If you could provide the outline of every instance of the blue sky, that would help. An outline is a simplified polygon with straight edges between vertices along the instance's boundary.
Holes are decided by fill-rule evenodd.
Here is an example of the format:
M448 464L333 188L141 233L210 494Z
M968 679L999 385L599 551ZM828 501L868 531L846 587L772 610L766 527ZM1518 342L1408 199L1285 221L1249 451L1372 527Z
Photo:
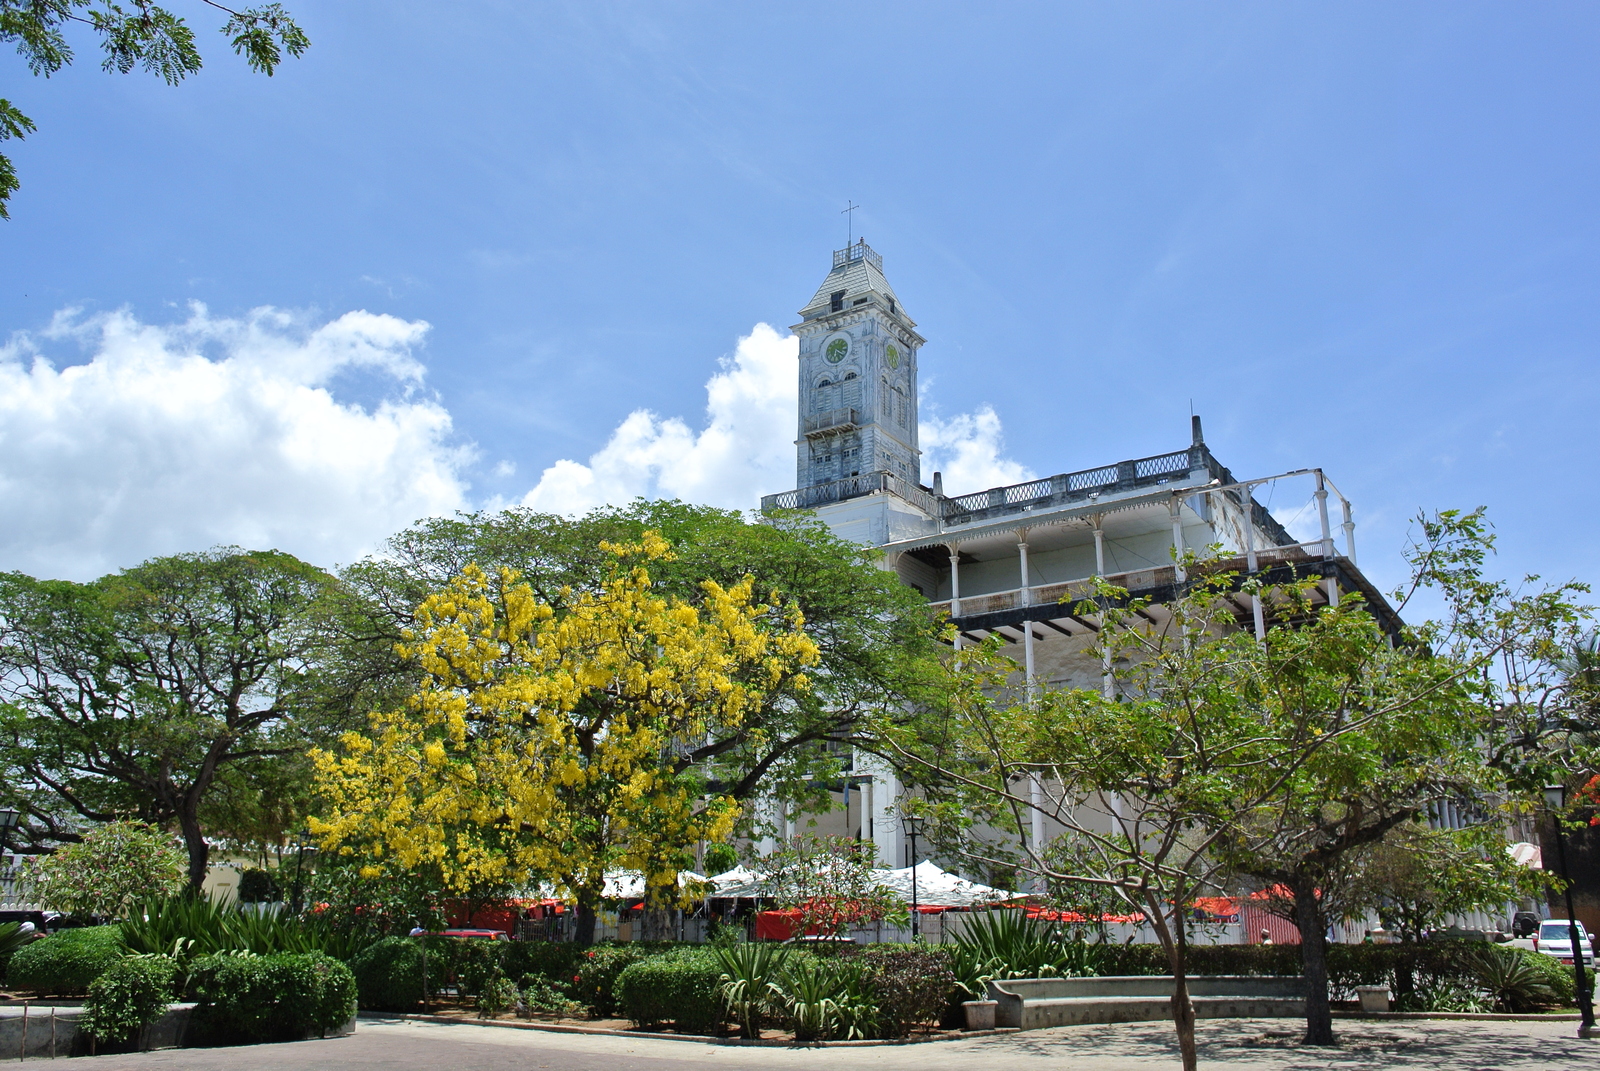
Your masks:
M86 39L77 66L45 82L10 58L2 92L40 124L11 150L24 182L0 235L0 380L0 501L14 521L0 538L0 568L82 576L214 542L271 542L328 564L350 559L420 512L527 500L553 509L631 493L678 493L734 505L793 485L782 451L783 334L844 241L846 201L925 337L923 387L934 457L971 480L1078 469L1184 446L1191 402L1217 455L1241 477L1320 464L1356 502L1363 565L1387 584L1415 509L1487 505L1501 532L1503 569L1596 579L1590 476L1595 445L1600 10L1585 4L772 4L291 1L314 46L269 80L243 70L198 2L171 0L200 28L209 66L184 86L102 73Z

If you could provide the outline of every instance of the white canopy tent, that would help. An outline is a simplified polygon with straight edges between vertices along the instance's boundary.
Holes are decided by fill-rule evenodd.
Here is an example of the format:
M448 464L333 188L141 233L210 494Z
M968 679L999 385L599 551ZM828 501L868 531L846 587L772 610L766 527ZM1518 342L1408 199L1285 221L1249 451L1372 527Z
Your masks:
M1018 894L974 882L949 873L930 861L923 861L915 866L917 902L922 907L965 907L997 904L1018 898ZM742 865L707 880L716 890L710 895L721 898L771 896L772 892L755 873ZM871 873L876 881L898 897L909 903L912 897L912 867L887 870L875 870Z
M994 905L1019 898L1019 894L971 881L945 871L931 861L923 861L914 868L909 867L893 870L875 871L874 875L881 884L909 904L912 898L912 874L915 870L917 904L923 907L964 907Z

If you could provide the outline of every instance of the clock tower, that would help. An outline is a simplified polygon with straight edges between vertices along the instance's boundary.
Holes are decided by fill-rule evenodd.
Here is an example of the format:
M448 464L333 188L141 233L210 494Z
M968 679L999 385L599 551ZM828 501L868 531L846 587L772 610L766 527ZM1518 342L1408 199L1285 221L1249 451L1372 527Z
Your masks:
M833 254L833 267L810 302L800 311L801 322L791 328L799 341L799 409L797 487L803 491L861 477L889 475L889 486L917 487L922 482L917 434L917 361L922 339L882 272L882 257L862 240ZM836 498L850 497L851 491L842 490Z

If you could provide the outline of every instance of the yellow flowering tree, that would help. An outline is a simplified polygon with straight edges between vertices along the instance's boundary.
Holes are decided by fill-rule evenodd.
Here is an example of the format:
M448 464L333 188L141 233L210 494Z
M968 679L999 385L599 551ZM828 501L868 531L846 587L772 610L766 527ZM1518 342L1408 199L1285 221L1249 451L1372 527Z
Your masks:
M420 606L404 652L423 669L421 686L403 710L374 714L367 733L346 733L338 750L312 753L328 817L312 822L326 850L361 857L367 874L432 872L451 890L464 892L484 885L552 881L578 901L579 940L589 940L607 869L638 869L658 900L676 887L679 862L695 841L727 837L738 813L732 798L708 795L689 754L706 737L737 727L775 691L805 687L805 672L819 657L798 610L757 600L749 578L727 587L706 580L695 602L662 594L651 580L650 564L672 559L671 547L652 531L636 542L601 545L614 564L593 592L564 592L556 610L509 569L493 577L471 565Z

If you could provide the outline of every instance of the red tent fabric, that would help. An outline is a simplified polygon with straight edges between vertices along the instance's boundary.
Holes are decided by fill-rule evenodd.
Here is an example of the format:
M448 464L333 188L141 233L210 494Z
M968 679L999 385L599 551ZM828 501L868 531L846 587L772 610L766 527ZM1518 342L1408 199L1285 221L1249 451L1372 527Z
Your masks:
M1065 911L1058 911L1030 905L1025 911L1028 918L1078 923L1091 922L1118 923L1137 923L1145 921L1145 916L1141 913L1122 915L1107 915L1094 919L1084 913Z

